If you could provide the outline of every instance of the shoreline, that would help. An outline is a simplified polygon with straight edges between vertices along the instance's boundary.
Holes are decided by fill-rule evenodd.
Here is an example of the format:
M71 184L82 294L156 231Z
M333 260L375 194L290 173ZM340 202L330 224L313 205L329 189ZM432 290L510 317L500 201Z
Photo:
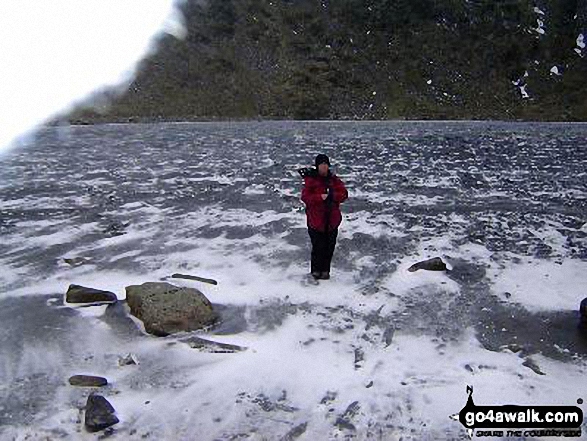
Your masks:
M129 118L128 120L104 120L80 121L54 120L40 125L39 127L88 126L105 125L144 124L203 124L226 123L240 124L253 123L309 123L313 124L328 123L354 123L377 124L396 123L435 124L457 124L462 123L485 124L505 124L509 125L522 124L526 124L533 125L537 124L556 125L586 125L587 121L542 120L519 120L497 119L448 119L444 120L440 119L318 119L314 120L286 119L229 118L187 119Z

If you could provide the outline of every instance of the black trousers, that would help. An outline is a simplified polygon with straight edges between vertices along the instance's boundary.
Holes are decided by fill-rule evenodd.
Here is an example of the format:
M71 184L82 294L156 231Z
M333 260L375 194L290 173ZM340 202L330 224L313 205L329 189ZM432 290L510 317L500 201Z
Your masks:
M322 232L308 227L308 232L312 243L311 260L311 272L330 272L330 267L333 254L335 249L338 229L328 232Z

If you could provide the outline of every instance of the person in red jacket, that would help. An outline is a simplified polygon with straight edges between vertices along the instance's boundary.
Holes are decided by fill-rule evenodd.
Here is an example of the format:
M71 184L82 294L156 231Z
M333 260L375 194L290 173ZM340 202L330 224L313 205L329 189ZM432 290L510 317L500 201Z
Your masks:
M304 185L301 198L306 206L307 226L312 245L311 260L311 274L316 279L329 279L331 262L335 247L338 233L338 228L342 220L339 204L348 199L348 193L343 182L330 171L330 162L328 156L320 154L315 157L315 168L301 169L300 173L304 179Z

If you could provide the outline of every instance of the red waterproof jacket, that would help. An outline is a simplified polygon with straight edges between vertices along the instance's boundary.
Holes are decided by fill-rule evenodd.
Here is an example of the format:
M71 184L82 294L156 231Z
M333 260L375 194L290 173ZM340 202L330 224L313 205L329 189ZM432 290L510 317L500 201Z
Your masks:
M311 228L325 233L327 226L329 231L337 229L343 219L338 205L348 198L348 193L342 181L336 175L330 174L326 177L322 177L315 171L305 176L304 177L304 186L302 192L301 199L306 205L307 225ZM328 193L329 197L325 200L322 199L322 194Z

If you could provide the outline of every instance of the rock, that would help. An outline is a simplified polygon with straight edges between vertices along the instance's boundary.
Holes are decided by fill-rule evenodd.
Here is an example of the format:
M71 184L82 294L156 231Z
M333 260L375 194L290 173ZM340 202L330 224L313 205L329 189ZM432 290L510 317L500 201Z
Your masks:
M124 223L117 221L112 221L103 231L103 233L108 235L111 237L113 237L122 235L126 233L125 228L127 228L130 224L130 222Z
M355 348L354 351L354 366L355 370L356 370L362 367L362 363L364 360L364 351L360 348Z
M324 396L320 402L320 404L328 404L334 401L337 397L337 392L331 391L327 391L325 396Z
M580 305L580 314L581 320L583 324L587 325L587 298L583 299Z
M117 302L117 297L114 293L81 286L80 285L70 284L70 285L66 294L66 302L71 303L92 303L113 302Z
M208 340L198 337L193 336L180 340L180 341L189 345L190 347L201 350L202 352L219 353L231 353L238 352L246 350L246 348L240 346L212 341Z
M95 394L91 394L88 398L85 410L85 427L90 432L95 432L103 430L118 423L119 421L115 414L115 410L113 407L103 396Z
M447 269L446 265L439 256L434 258L419 262L411 266L408 270L410 272L414 272L418 270L422 269L430 271L446 271Z
M191 275L176 273L171 276L171 278L175 278L193 280L214 285L216 285L219 283L215 280Z
M307 422L305 422L298 425L293 428L285 435L281 438L281 441L292 441L297 438L304 434L307 428Z
M527 367L539 375L546 375L545 373L541 371L539 367L531 358L527 358L522 364L523 366Z
M392 343L394 334L395 332L395 328L393 325L389 325L391 326L386 327L385 331L384 331L382 339L385 344L385 347L387 347Z
M525 349L524 347L516 343L509 343L511 344L501 346L500 349L507 349L514 353L516 353L524 351Z
M335 425L340 429L346 429L354 431L356 430L356 428L351 421L353 417L357 414L360 409L359 401L353 401L347 408L343 414L336 419Z
M108 383L107 379L102 377L86 375L74 375L69 378L69 384L73 386L88 387L99 387L106 386Z
M120 357L118 361L118 365L121 366L133 365L137 365L139 364L138 360L134 354L130 353L122 357Z
M179 332L197 330L214 323L218 317L214 311L211 303L201 292L193 288L185 288L162 282L150 282L140 285L135 285L126 287L127 302L133 315L143 321L146 331L152 335L163 336Z
M64 262L73 267L76 267L84 264L89 262L89 259L87 259L83 257L77 257L73 258L63 258Z

